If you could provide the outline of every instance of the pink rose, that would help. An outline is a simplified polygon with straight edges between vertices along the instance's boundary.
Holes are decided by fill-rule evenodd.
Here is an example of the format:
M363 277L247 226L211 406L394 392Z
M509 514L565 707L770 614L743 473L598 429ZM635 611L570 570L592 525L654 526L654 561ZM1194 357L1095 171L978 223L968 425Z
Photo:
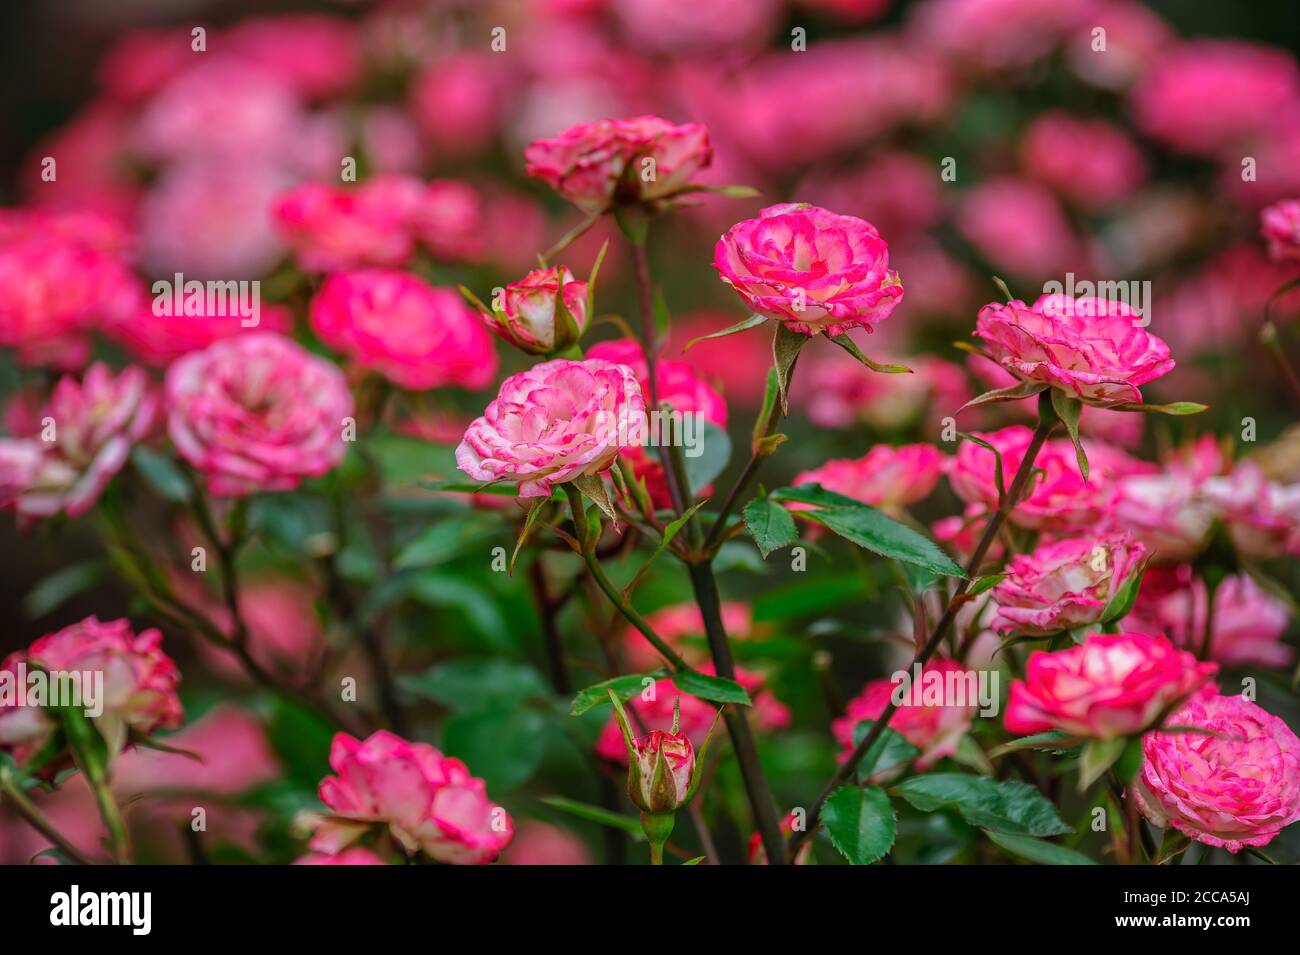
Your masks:
M189 312L197 311L201 314L155 314L151 303L103 329L107 335L123 345L139 361L155 367L165 367L182 355L205 348L219 340L257 331L291 334L294 324L293 311L285 305L262 302L258 304L257 325L244 326L243 322L253 320L240 314L238 308L218 308L217 314L207 314L206 302Z
M935 658L923 668L921 682L914 687L907 682L908 694L903 697L905 704L898 708L889 726L921 751L916 762L918 769L923 771L934 765L939 759L955 755L961 739L968 731L979 707L976 699L959 699L950 693L952 682L960 678L964 687L973 673L951 659ZM847 705L845 715L832 721L832 731L841 748L841 759L845 758L855 749L854 728L864 720L876 720L882 715L896 689L903 683L891 678L870 681ZM911 705L913 693L924 693L928 674L939 674L943 680L942 705Z
M491 339L474 313L453 290L431 286L413 274L391 270L369 269L333 274L327 278L310 302L309 317L313 330L327 346L346 355L358 368L375 371L401 388L416 390L450 386L481 388L490 383L496 374L497 362Z
M1080 269L1087 264L1077 238L1057 199L1049 190L1035 182L1012 176L998 176L980 182L961 196L956 222L961 233L983 257L996 267L1030 278L1040 278Z
M1117 127L1105 121L1080 119L1065 113L1051 112L1039 115L1025 132L1019 148L1020 161L1027 174L1056 190L1072 202L1086 210L1097 210L1125 199L1139 187L1147 174L1146 163L1138 147Z
M48 442L43 428L40 437L0 440L0 508L14 507L22 522L64 514L75 518L90 510L112 478L123 468L133 446L149 435L158 420L158 395L141 368L129 367L116 376L107 366L96 362L80 380L66 375L56 386L42 417L52 419L52 433Z
M1261 587L1246 573L1225 578L1215 590L1209 658L1227 667L1261 666L1273 668L1289 666L1296 655L1294 649L1282 641L1292 617L1289 605ZM1132 613L1122 624L1126 629L1167 633L1175 645L1197 652L1204 643L1206 624L1206 586L1189 564L1152 568L1145 577Z
M695 749L688 735L675 729L671 731L653 730L646 735L632 740L629 764L628 790L630 799L642 812L654 814L673 812L690 799L696 768Z
M127 732L147 735L158 729L175 728L181 724L182 710L177 691L180 675L173 661L161 649L162 634L154 628L135 634L126 619L103 622L92 616L34 641L25 652L12 653L0 667L17 678L19 663L51 673L102 673L101 713L95 717L105 737L119 748L127 742ZM19 763L40 751L57 725L43 707L19 705L0 708L0 751L11 752Z
M312 182L302 184L281 195L272 205L271 214L280 239L294 249L300 266L308 271L325 272L369 266L393 267L407 262L415 249L411 223L420 200L418 182L383 178L381 187L375 187L374 180L347 188Z
M1143 402L1139 387L1170 372L1175 366L1165 342L1138 326L1141 320L1127 305L1096 298L1072 298L1062 295L1043 295L1030 307L1020 300L986 305L979 312L975 334L984 340L990 357L1019 378L1046 383L1093 405Z
M1169 724L1203 729L1207 732L1150 733L1143 740L1144 762L1132 791L1144 816L1159 829L1171 826L1196 841L1236 853L1246 846L1265 846L1289 825L1300 819L1300 740L1282 720L1240 696L1199 695L1170 717Z
M337 775L326 777L319 786L319 798L338 815L321 818L309 845L313 851L334 854L344 849L379 823L406 853L421 852L437 862L449 864L485 864L494 861L513 836L513 822L505 810L489 801L483 780L472 776L461 760L449 758L427 743L412 743L381 729L362 742L342 732L335 736L330 753L330 767Z
M828 461L818 468L800 473L791 481L791 486L816 483L829 490L878 508L897 518L908 506L926 498L937 483L943 469L946 458L936 447L926 444L915 444L896 447L878 443L861 459L837 459ZM806 509L809 505L793 504L787 505L794 510Z
M613 0L612 6L625 34L638 47L647 46L654 51L677 57L688 55L727 54L761 47L779 21L782 12L780 0Z
M556 138L537 140L526 148L527 174L548 184L567 200L591 215L623 202L640 202L656 206L682 193L691 184L696 173L711 164L712 150L705 127L694 123L679 125L653 115L628 119L604 120L572 127Z
M15 349L18 362L25 366L49 365L68 370L82 367L90 354L89 330L97 323L115 321L135 313L144 299L141 288L125 262L126 234L112 222L93 215L11 212L0 212L0 347Z
M678 413L695 415L700 420L725 429L729 417L726 401L685 362L661 359L656 364L656 380L657 396L661 403L666 402ZM653 504L659 508L671 507L672 503L657 449L634 443L623 451L624 457L630 463L635 477L645 481ZM628 367L635 373L643 397L648 399L650 394L648 370L640 344L632 339L617 339L599 343L587 351L587 358L601 359ZM699 489L701 495L711 494L711 486Z
M1300 260L1300 200L1288 199L1277 203L1263 210L1261 214L1261 232L1268 244L1270 257L1276 261Z
M315 356L287 338L268 332L258 332L218 341L204 350L183 355L168 368L165 385L169 435L179 454L206 477L210 492L217 495L240 496L258 492L295 489L303 478L321 476L338 464L347 452L342 430L353 413L353 400L341 372L331 363Z
M1087 528L1099 520L1107 509L1106 482L1101 467L1093 466L1089 478L1084 479L1078 467L1075 450L1067 438L1046 441L1035 459L1035 466L1043 472L1032 478L1027 491L1011 512L1009 521L1024 527L1060 533ZM960 445L948 468L949 481L958 497L970 504L980 505L989 513L998 505L998 489L994 473L996 460L992 451L967 440ZM1032 439L1032 430L1017 424L991 433L976 432L975 436L996 448L1002 459L1002 487L1008 490Z
M1125 533L1100 537L1080 537L1042 545L1033 554L1014 556L1008 567L1008 576L992 590L992 599L998 608L994 627L1004 632L1022 635L1045 636L1099 623L1108 605L1140 569L1147 550Z
M559 359L546 362L506 379L482 417L471 423L455 453L458 467L474 479L487 482L506 481L519 484L519 497L549 497L553 486L581 477L598 475L609 469L635 436L644 433L647 422L641 389L632 371L625 366L598 359L575 361Z
M912 8L910 26L918 39L968 64L987 70L1008 70L1025 68L1050 53L1072 28L1087 22L1094 0L928 0ZM1016 23L1015 35L1007 35L1007 23Z
M1012 680L1004 722L1008 732L1027 735L1055 729L1073 736L1106 739L1135 735L1152 729L1169 710L1208 682L1218 670L1217 664L1197 661L1190 652L1174 648L1167 638L1134 633L1090 634L1084 643L1053 652L1034 651L1028 659L1025 680Z
M1269 559L1285 555L1300 556L1300 483L1285 485L1269 480L1253 461L1240 461L1228 475L1209 479L1202 485L1202 493L1217 515L1224 520L1235 548L1247 556Z
M532 270L523 279L505 286L502 292L493 298L490 312L481 312L484 322L505 341L529 354L547 354L563 350L573 345L586 325L588 283L575 280L567 266ZM571 318L573 328L557 319L557 305L560 301Z
M484 253L485 212L478 193L468 184L454 180L442 179L432 181L422 187L412 217L412 226L415 235L423 245L435 258L448 262L477 261Z
M1300 72L1291 53L1254 44L1225 40L1199 40L1179 43L1160 56L1132 92L1130 105L1137 125L1144 132L1182 151L1211 154L1244 142L1254 134L1271 127L1300 100Z
M790 203L763 208L758 218L736 223L715 245L714 264L723 279L756 312L784 322L791 330L811 335L823 332L833 337L859 325L869 330L888 317L904 293L897 272L888 269L888 246L869 222L805 204Z

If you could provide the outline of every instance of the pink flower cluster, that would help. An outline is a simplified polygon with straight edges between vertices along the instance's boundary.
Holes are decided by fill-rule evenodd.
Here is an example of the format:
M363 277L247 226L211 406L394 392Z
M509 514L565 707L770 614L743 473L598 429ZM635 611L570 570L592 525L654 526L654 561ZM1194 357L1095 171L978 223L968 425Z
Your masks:
M804 484L820 484L823 488L881 509L896 518L909 506L926 498L934 488L945 466L945 455L932 445L920 444L897 446L881 444L875 446L861 459L837 459L828 461L816 469L801 472L792 479L791 486L797 487ZM791 510L804 509L812 505L790 503Z

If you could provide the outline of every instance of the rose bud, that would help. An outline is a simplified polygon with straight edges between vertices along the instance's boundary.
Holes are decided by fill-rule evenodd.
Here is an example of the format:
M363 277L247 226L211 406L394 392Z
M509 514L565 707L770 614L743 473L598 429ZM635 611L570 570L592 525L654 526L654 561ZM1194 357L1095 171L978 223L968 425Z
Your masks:
M578 341L587 322L588 282L576 281L567 266L532 270L522 279L506 286L493 297L490 309L475 302L486 325L506 342L529 354L548 355L568 349Z
M713 730L712 726L697 756L688 734L680 732L680 699L675 703L673 723L670 731L655 730L640 738L634 737L621 702L611 689L609 693L628 753L628 794L641 811L642 826L651 845L652 863L661 865L663 845L673 829L675 811L690 801L699 785L705 755Z

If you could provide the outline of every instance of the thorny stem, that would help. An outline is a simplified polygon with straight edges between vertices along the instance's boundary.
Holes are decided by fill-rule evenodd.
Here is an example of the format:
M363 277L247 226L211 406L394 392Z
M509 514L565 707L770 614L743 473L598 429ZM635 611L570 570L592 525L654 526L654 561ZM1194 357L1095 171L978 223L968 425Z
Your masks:
M929 638L905 669L910 673L917 664L923 666L935 652L951 626L964 596L971 585L989 549L1007 518L1027 487L1037 454L1058 420L1051 403L1049 390L1039 395L1038 421L1034 434L1007 492L992 515L965 567L965 573ZM898 708L892 698L863 739L818 796L808 815L806 828L792 837L789 850L792 860L803 842L815 832L822 807L833 792L852 778L860 762L876 743Z

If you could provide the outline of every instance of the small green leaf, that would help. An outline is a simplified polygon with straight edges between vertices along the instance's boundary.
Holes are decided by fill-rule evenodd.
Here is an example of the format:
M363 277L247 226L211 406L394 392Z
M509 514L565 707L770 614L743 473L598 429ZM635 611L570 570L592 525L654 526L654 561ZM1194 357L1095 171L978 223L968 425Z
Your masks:
M541 803L579 818L626 832L637 841L644 841L645 837L639 820L633 817L611 812L602 808L578 802L564 797L549 796L538 799Z
M741 333L764 324L770 320L766 315L754 314L743 320L722 330L692 339L683 347L683 352L688 351L702 341L722 338Z
M1095 861L1081 853L1063 846L1032 837L985 830L985 833L993 843L1013 855L1031 862L1046 865L1096 865Z
M512 576L513 571L521 550L528 539L545 505L549 499L545 498L540 498L533 501L528 511L522 528L512 553L508 570Z
M1082 476L1087 479L1091 473L1085 451L1081 443L1079 432L1079 424L1082 407L1082 402L1059 389L1054 388L1051 392L1051 401L1056 414L1065 425L1075 449L1077 462Z
M969 401L958 409L958 414L964 411L994 403L1020 400L1034 396L1050 387L1045 383L1027 380L1011 386L988 391Z
M693 858L682 863L682 865L698 865L705 861L706 856L698 856Z
M1138 594L1149 559L1149 557L1143 559L1139 566L1131 573L1129 577L1110 598L1101 616L1101 624L1106 625L1120 620L1130 612Z
M967 590L967 596L974 597L979 595L995 587L1010 575L1006 573L995 573L980 578Z
M887 773L909 763L920 755L920 750L895 730L887 725L860 762L857 771L857 778L859 782L865 783L875 776ZM874 726L875 720L861 720L854 726L852 736L854 746L858 746Z
M1012 740L995 748L989 752L990 758L996 758L1011 752L1027 749L1039 749L1055 751L1060 751L1079 746L1083 740L1068 735L1058 730L1051 730Z
M580 690L572 701L570 715L578 716L602 705L611 705L608 694L611 690L620 700L627 700L643 691L646 679L657 680L669 676L668 670L661 669L650 673L619 676Z
M1127 741L1124 737L1107 740L1091 740L1084 744L1079 763L1079 788L1081 792L1086 790L1119 760L1124 751Z
M109 567L107 562L96 559L67 565L39 581L27 594L23 601L24 612L28 618L35 620L53 611L75 596L101 583L107 578Z
M809 336L789 329L783 322L777 322L773 342L774 367L778 377L778 391L782 414L788 414L788 397L789 385L794 366L800 351L810 340Z
M738 683L733 680L694 671L681 670L673 673L672 682L678 690L709 701L726 704L753 705L746 690Z
M603 479L600 475L584 475L573 479L571 483L589 500L593 502L606 517L613 521L617 517L606 486Z
M884 364L875 362L864 354L853 340L846 332L835 336L828 336L829 340L841 348L853 357L861 364L874 372L888 374L911 374L913 370L902 364Z
M853 865L869 865L884 857L893 846L897 829L896 815L889 798L883 790L873 786L866 787L846 786L835 791L827 800L822 810L821 817L832 844Z
M757 498L745 506L743 514L746 527L758 546L764 558L774 551L792 544L799 540L794 521L785 507L772 501L762 498Z
M1167 404L1147 404L1125 403L1106 406L1111 410L1147 413L1158 413L1177 416L1197 414L1208 410L1209 406L1204 404L1187 401L1181 401Z
M179 503L189 500L192 489L179 467L173 460L143 445L138 445L131 451L131 461L141 475L155 492L165 500Z
M1072 831L1061 819L1052 803L1035 788L1019 781L996 781L987 777L953 773L929 773L902 781L895 787L898 794L920 811L929 812L942 808L955 809L971 825L1000 832L1041 837L1062 834Z
M447 754L459 758L472 767L475 775L484 779L490 791L499 792L515 788L529 780L540 764L545 748L542 742L545 730L545 719L538 710L521 706L518 700L497 700L476 709L457 712L448 717L442 724L441 747Z

